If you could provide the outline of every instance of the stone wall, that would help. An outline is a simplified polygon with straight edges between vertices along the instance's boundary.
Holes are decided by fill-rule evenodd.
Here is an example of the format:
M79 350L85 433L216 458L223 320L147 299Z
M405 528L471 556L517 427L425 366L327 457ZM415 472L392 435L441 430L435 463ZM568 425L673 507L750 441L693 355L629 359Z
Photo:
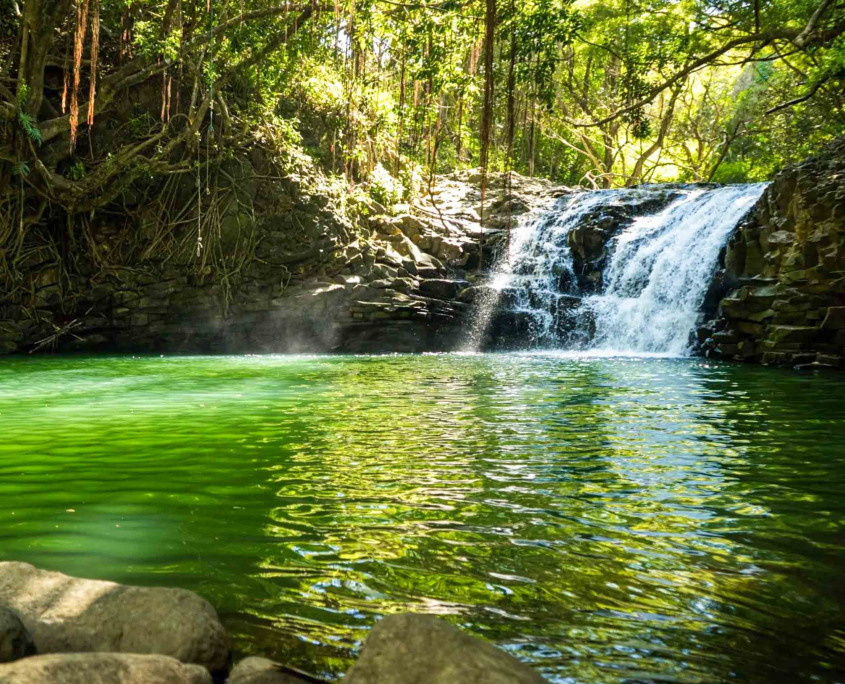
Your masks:
M845 137L831 144L819 155L779 173L765 192L752 213L738 228L726 248L714 287L727 293L719 300L717 317L697 331L701 349L705 356L803 368L840 367L845 350Z

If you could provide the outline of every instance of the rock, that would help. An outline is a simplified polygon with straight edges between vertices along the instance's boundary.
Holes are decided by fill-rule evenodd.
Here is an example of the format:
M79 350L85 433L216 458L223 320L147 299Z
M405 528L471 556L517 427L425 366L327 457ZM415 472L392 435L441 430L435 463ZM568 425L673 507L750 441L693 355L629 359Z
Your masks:
M799 371L808 371L831 370L836 367L825 364L818 362L814 361L807 363L800 363L793 366L794 370Z
M545 684L545 680L533 669L490 644L467 634L443 621L429 616L408 614L385 617L373 629L358 660L343 680L343 684Z
M403 233L392 238L395 251L401 255L409 258L416 264L418 268L433 268L439 270L444 270L442 263L434 257L424 252L407 237Z
M716 351L720 354L726 356L732 356L739 353L739 346L736 344L720 344L716 347Z
M789 342L802 343L811 341L818 335L818 329L813 327L799 326L771 326L769 334L770 338L776 342L791 343Z
M845 329L845 307L841 306L835 306L829 308L823 322L821 327L824 329L840 330Z
M720 300L733 288L737 286L738 282L733 273L727 269L721 269L715 274L705 295L704 301L702 305L702 311L711 314L715 313L718 308Z
M793 243L795 239L795 235L786 231L776 231L769 235L767 242L768 244L769 250L784 245L789 245Z
M845 212L841 200L845 195L845 137L840 137L814 157L801 164L786 168L776 176L750 214L742 221L729 241L721 262L725 270L738 276L738 284L720 302L716 322L737 334L736 347L744 360L760 360L765 363L792 364L805 369L836 367L845 350L845 299L842 287L845 283Z
M0 683L5 684L211 684L212 680L208 671L199 665L185 664L168 656L107 653L70 653L41 655L23 659L11 664L0 665Z
M464 280L432 279L428 279L420 282L420 290L423 294L440 299L455 299L464 290L469 287L469 282Z
M748 321L739 321L737 327L740 332L754 336L762 336L764 328L762 324Z
M765 365L783 365L789 362L790 355L785 352L765 352L762 357L761 363Z
M453 238L442 238L437 246L436 256L441 260L447 263L452 264L459 263L463 254L463 249L462 242Z
M31 636L16 612L8 608L0 607L0 663L7 663L36 654L35 645Z
M296 676L293 672L283 671L280 664L265 658L257 657L248 657L237 664L232 671L226 684L302 684L310 680Z
M419 235L423 233L427 226L425 222L414 216L408 214L396 217L395 223L405 235L412 239L414 235Z
M86 652L114 652L173 656L182 662L202 665L213 673L226 670L229 660L228 639L213 607L195 593L181 589L132 587L109 582L74 578L60 573L39 570L27 563L1 562L0 567L0 602L16 610L32 636L39 653Z

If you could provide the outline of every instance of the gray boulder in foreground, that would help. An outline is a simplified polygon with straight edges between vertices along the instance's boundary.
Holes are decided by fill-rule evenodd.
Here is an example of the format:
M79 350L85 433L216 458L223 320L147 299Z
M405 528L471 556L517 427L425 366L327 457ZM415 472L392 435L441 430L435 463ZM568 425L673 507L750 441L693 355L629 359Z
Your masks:
M6 605L17 611L34 640L38 653L71 653L104 652L169 655L182 662L200 665L213 672L226 670L229 660L229 641L213 607L195 593L183 589L131 587L109 582L74 578L60 573L39 570L27 563L1 562L0 567L0 605Z
M258 657L248 657L237 664L233 669L226 684L304 684L305 680L281 671L279 664L269 659Z
M36 656L0 666L0 684L212 684L211 676L205 668L197 665L185 664L167 656L112 653L84 653L80 654L55 654Z
M483 641L469 635L441 620L429 616L407 614L386 617L375 626L367 639L360 656L343 680L343 684L548 684L537 672L508 654Z
M36 651L32 638L17 613L11 609L0 606L0 663L8 663L24 657L34 655Z

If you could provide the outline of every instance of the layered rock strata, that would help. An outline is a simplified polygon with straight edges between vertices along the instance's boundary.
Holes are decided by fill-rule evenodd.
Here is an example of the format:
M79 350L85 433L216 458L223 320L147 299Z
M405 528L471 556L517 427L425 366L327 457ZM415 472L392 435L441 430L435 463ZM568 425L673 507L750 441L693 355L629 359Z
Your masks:
M724 293L718 304L717 316L699 329L698 339L702 353L709 357L809 368L841 367L845 349L845 137L829 145L820 155L780 172L767 189L751 214L738 228L727 246L714 285Z
M0 354L39 351L177 352L400 352L449 350L459 346L469 304L458 296L478 276L479 264L492 262L497 238L503 231L505 206L501 197L486 210L486 231L480 228L480 196L475 178L466 173L445 178L413 206L383 207L365 198L347 198L345 209L331 192L288 180L255 181L262 171L261 161L247 158L230 168L237 204L225 207L216 245L246 252L249 258L228 270L215 267L144 258L146 244L140 236L134 249L141 254L131 267L107 268L86 262L79 264L69 283L54 269L39 270L34 264L28 287L0 298ZM546 182L518 178L510 209L515 215L548 200L555 188ZM96 254L118 253L125 238L104 224L91 232Z

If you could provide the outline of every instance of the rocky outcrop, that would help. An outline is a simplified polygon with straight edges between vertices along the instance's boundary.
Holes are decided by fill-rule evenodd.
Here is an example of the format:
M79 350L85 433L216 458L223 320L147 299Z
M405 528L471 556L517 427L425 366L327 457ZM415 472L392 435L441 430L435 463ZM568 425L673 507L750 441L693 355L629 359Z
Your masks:
M0 684L212 684L210 673L201 666L186 664L167 656L111 653L65 653L31 657L14 663L0 666Z
M285 177L269 172L267 159L258 150L230 161L220 179L219 232L203 238L203 249L195 259L195 242L184 236L157 233L154 209L132 208L139 214L132 233L105 222L92 225L90 239L97 263L77 258L73 272L65 273L33 263L27 284L9 294L0 292L0 354L38 351L219 352L435 351L453 349L460 343L469 306L458 295L478 277L479 264L492 264L505 232L507 212L516 215L552 201L561 190L545 181L514 176L512 195L503 198L501 176L491 174L489 206L485 208L485 229L481 231L479 179L466 172L444 177L415 204L385 208L362 194L341 195L316 172ZM173 192L187 201L194 186L187 182ZM162 241L176 252L162 252Z
M76 652L110 652L166 655L185 663L201 665L212 673L227 670L229 659L228 639L213 607L193 592L180 589L131 587L108 582L75 578L59 573L40 570L26 563L4 562L0 564L0 605L10 606L17 612L41 654Z
M360 657L343 680L344 684L544 684L545 680L538 673L508 654L483 641L474 638L443 621L429 616L417 615L397 615L384 618L374 627L366 642Z
M806 368L841 367L845 348L845 137L829 145L820 155L779 173L764 193L751 215L737 228L722 257L722 268L712 289L718 292L717 316L698 330L702 354L712 357Z
M5 607L0 606L0 663L7 663L36 654L34 642L30 634L24 625L17 612Z

